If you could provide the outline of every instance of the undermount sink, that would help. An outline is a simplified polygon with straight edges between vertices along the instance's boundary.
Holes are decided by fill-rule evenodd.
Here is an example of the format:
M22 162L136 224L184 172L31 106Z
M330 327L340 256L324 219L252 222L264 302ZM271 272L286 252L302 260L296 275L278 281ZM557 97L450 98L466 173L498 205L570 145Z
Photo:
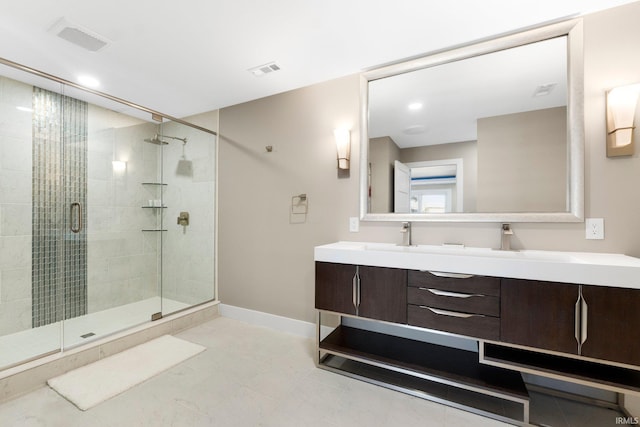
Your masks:
M468 274L562 282L601 285L606 282L611 286L634 288L640 288L640 259L620 254L531 250L504 251L480 247L465 247L461 245L426 245L402 246L390 243L346 242L337 242L315 247L315 260L320 261L442 272L452 272Z

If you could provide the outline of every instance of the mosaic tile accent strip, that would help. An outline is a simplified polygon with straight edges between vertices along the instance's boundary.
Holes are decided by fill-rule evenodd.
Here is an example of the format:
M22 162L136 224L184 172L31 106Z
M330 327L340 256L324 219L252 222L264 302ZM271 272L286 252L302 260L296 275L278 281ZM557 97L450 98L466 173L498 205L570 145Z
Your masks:
M32 323L35 327L86 314L87 310L87 244L86 223L88 103L39 88L33 88L33 201L32 222L33 234L32 257ZM80 233L71 232L71 221L78 225L78 210L71 210L72 203L78 203L83 210Z

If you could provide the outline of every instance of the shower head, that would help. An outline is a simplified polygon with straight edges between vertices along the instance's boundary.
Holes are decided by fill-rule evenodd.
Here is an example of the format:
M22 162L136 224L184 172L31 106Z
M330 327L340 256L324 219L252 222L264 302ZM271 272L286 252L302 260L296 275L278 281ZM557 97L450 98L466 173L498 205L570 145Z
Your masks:
M158 134L155 134L153 138L145 138L144 141L150 143L157 145L168 145L168 142L164 141L160 139Z
M153 138L149 139L149 138L144 139L144 141L150 143L158 145L168 145L168 142L165 141L161 139L159 134L155 134ZM184 145L185 144L187 143L187 138L182 138L165 135L162 135L163 138L167 138L182 141Z

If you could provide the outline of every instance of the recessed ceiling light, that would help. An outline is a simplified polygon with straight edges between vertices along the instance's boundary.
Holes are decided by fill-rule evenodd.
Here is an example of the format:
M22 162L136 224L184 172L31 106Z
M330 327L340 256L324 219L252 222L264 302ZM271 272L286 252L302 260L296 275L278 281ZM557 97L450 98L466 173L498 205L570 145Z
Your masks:
M423 105L422 103L418 102L413 102L408 105L408 109L414 111L422 109Z
M33 112L33 109L29 107L19 106L17 106L16 109L20 111L27 112Z
M77 77L77 79L80 84L86 87L91 88L96 88L100 86L100 81L95 78L91 76L86 75L82 75Z
M537 86L534 92L533 96L535 97L546 96L550 94L556 86L558 84L554 83L547 83L549 84L544 84Z

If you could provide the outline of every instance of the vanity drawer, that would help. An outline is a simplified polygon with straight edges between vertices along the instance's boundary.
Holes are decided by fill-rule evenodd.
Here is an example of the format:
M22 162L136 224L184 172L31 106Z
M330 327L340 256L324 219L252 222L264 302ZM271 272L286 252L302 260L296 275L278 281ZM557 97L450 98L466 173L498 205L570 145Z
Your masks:
M492 277L469 275L464 275L445 273L412 270L408 270L408 285L411 287L417 287L432 288L442 290L472 294L479 294L499 297L500 293L500 278Z
M494 340L498 340L500 335L500 319L495 317L444 310L431 307L410 304L408 307L408 324L410 325L468 336L470 337Z
M408 287L407 303L419 306L426 306L448 310L499 317L500 315L500 298L496 296L486 295L474 293L468 293L445 291L440 289L421 287Z

